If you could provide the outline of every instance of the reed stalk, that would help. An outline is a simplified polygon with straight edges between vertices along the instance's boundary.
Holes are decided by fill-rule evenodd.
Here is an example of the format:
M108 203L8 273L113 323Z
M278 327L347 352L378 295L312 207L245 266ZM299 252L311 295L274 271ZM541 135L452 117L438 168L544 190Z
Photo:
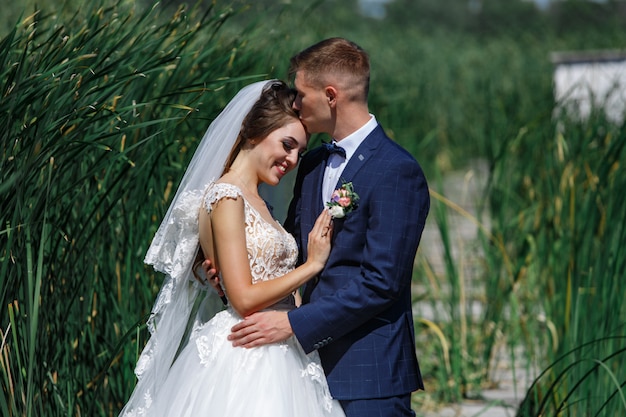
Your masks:
M2 118L0 176L0 257L1 261L2 385L0 408L5 416L115 415L135 385L132 369L147 333L141 329L161 279L142 264L143 255L194 147L210 121L246 79L239 74L248 70L246 53L236 39L222 40L216 35L233 10L212 6L203 11L179 9L169 16L156 7L145 9L135 8L130 1L105 4L90 3L74 16L60 16L42 11L31 14L0 42L0 82Z

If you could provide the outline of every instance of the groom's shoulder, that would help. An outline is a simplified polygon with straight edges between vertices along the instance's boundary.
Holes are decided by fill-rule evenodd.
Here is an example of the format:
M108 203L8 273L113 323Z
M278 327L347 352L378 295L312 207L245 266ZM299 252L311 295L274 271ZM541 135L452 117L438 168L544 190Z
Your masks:
M299 163L299 170L306 169L312 169L318 165L325 157L325 150L321 146L317 146L307 151L302 157Z
M310 162L316 162L324 158L324 154L325 152L324 148L320 145L318 145L307 151L303 156L301 162L305 163Z
M396 141L389 136L381 127L382 139L379 145L384 149L384 153L388 155L388 158L392 158L397 162L416 163L417 165L417 161L413 155Z

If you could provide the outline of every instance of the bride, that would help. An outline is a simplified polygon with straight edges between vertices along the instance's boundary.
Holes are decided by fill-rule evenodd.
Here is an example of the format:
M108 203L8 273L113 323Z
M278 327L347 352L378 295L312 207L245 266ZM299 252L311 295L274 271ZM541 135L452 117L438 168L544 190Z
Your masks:
M147 253L145 261L166 276L148 322L151 337L140 356L135 371L139 381L120 416L226 416L285 417L344 416L339 403L331 398L317 352L306 355L294 336L284 342L251 349L235 347L227 340L230 329L247 315L263 309L285 310L294 309L299 301L298 288L321 271L328 257L333 221L326 210L321 213L309 237L308 260L296 269L297 249L295 241L272 216L267 206L257 192L260 182L275 186L285 174L296 167L301 153L306 149L308 136L291 106L296 94L282 82L275 80L251 84L240 91L207 130ZM229 306L224 310L215 292L194 280L194 259L204 259L205 255L218 268Z

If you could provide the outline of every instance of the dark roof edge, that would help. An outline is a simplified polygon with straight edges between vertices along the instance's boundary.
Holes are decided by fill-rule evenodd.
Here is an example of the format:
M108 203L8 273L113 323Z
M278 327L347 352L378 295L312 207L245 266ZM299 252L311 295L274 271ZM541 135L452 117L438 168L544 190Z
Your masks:
M626 61L626 50L587 50L585 51L559 51L550 53L550 59L553 64L566 64L587 63L610 62L615 62Z

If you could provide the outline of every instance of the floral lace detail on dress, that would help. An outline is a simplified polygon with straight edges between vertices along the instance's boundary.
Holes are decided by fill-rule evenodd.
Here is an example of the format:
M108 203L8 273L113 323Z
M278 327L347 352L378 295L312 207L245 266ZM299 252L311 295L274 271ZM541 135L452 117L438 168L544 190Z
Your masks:
M325 376L324 371L318 359L317 361L311 362L307 365L306 369L302 370L301 376L305 378L309 378L320 386L321 392L318 392L319 398L320 403L323 405L325 410L330 412L332 408L332 397L330 393L329 389L325 381Z
M297 246L294 238L283 229L278 222L271 224L263 218L247 201L239 188L231 184L223 183L215 183L208 186L204 199L204 208L210 213L215 203L224 198L235 198L242 197L244 201L245 213L245 226L248 257L252 275L253 283L270 280L286 274L294 268L297 260Z

